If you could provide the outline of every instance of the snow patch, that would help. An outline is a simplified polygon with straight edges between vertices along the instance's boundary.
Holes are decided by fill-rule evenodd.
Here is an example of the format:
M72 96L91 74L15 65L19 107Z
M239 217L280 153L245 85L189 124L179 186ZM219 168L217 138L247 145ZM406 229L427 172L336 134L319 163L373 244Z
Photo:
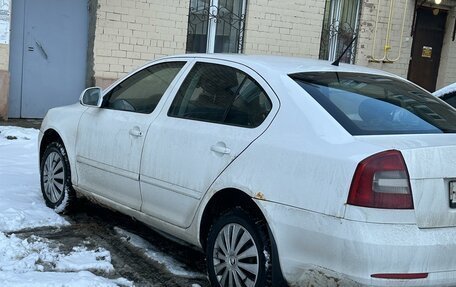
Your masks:
M90 272L86 271L81 271L76 273L37 272L30 272L22 274L19 276L13 272L0 272L0 281L2 286L15 287L104 287L127 286L133 286L132 283L123 279L112 280L97 276Z
M0 194L0 231L9 232L27 228L46 226L61 226L70 224L67 221L46 206L42 197L39 180L38 149L37 143L38 133L38 129L28 129L16 127L0 126L0 183L1 181ZM7 136L12 136L17 137L17 140L8 140Z
M108 273L114 270L112 265L110 252L102 248L94 250L89 250L83 246L74 247L72 251L68 254L61 254L57 247L51 247L52 241L35 236L25 239L21 239L14 235L6 235L0 231L0 282L5 286L115 286L119 285L124 286L132 286L131 282L123 278L112 280L96 276L87 270L100 271ZM78 273L70 272L55 272L58 271L75 271ZM94 285L89 283L94 281ZM46 285L51 282L54 284Z
M165 254L160 251L154 246L144 239L139 236L129 232L117 227L113 228L119 236L120 236L122 240L138 248L142 249L145 255L152 260L157 262L162 265L171 273L178 276L190 278L206 278L203 274L186 270L184 264Z
M46 243L37 238L35 242L30 242L27 240L22 240L14 235L8 236L1 232L0 233L0 271L13 271L18 272L39 271L43 270L43 265L38 262L51 262L55 260L56 254L50 251Z
M88 251L86 247L78 247L74 247L72 252L65 256L59 256L59 257L55 264L58 271L70 271L93 270L98 270L103 271L107 273L114 271L113 265L111 263L111 257L110 252L102 248L98 248L97 250L89 250Z
M36 236L32 236L27 239L21 239L14 235L6 235L0 231L0 271L13 271L17 272L42 271L46 268L61 271L71 271L94 270L108 272L113 271L110 252L102 248L94 250L88 250L83 246L74 247L72 251L66 255L61 253L57 247L51 247L52 241Z
M37 140L38 130L31 128L25 129L27 128L21 128L9 126L1 126L0 129L0 139L1 139L0 143L6 139L8 140L12 140L14 138L20 140Z
M89 271L110 273L113 269L110 252L101 248L94 250L88 250L84 245L75 247L67 254L62 253L55 242L36 236L32 236L26 239L22 239L15 235L8 235L4 233L28 228L70 225L67 221L45 205L41 192L39 177L38 147L37 142L39 131L35 129L28 129L16 127L0 126L0 269L0 286L55 287L65 286L74 287L133 286L133 283L124 278L110 279L95 275ZM86 241L80 244L88 244Z
M456 83L453 83L434 92L432 94L437 97L441 97L446 94L454 92L456 92Z
M269 268L270 264L270 255L268 251L267 250L263 250L263 253L265 257L265 266L266 270Z

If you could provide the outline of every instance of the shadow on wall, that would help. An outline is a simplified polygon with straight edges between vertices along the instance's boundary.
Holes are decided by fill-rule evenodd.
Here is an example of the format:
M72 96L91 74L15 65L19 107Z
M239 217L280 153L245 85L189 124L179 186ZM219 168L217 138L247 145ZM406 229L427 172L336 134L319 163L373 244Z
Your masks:
M7 103L9 87L9 72L0 70L0 119L7 120L7 116L8 112Z

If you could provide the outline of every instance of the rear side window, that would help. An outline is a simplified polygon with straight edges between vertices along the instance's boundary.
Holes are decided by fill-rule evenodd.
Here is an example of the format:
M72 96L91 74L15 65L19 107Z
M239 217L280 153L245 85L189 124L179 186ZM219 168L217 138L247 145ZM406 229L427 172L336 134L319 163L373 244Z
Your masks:
M226 124L252 128L260 125L269 113L272 107L271 102L262 88L253 79L243 72L231 67L221 65L205 63L196 63L185 80L177 93L168 113L169 116L195 120Z
M404 81L390 77L368 74L340 72L315 72L294 74L289 76L303 88L352 135L412 134L429 133L456 133L456 111L432 95Z

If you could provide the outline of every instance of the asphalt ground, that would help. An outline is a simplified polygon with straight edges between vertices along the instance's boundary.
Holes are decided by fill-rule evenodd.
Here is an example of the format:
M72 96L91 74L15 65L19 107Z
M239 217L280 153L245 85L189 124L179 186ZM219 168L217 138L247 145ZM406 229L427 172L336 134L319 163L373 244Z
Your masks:
M42 119L9 119L7 120L0 120L0 126L17 126L27 128L34 128L39 129L41 125Z

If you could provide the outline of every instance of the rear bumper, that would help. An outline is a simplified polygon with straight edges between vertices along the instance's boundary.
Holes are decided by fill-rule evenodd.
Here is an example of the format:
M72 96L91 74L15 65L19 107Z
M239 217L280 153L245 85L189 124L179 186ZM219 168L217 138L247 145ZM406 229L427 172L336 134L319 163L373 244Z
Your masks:
M386 224L359 222L324 215L274 203L263 201L257 201L267 218L276 241L282 271L285 278L290 285L303 286L327 286L456 286L456 228L420 229L415 225L407 224ZM381 273L429 273L427 278L423 279L401 280L372 278L371 275Z

